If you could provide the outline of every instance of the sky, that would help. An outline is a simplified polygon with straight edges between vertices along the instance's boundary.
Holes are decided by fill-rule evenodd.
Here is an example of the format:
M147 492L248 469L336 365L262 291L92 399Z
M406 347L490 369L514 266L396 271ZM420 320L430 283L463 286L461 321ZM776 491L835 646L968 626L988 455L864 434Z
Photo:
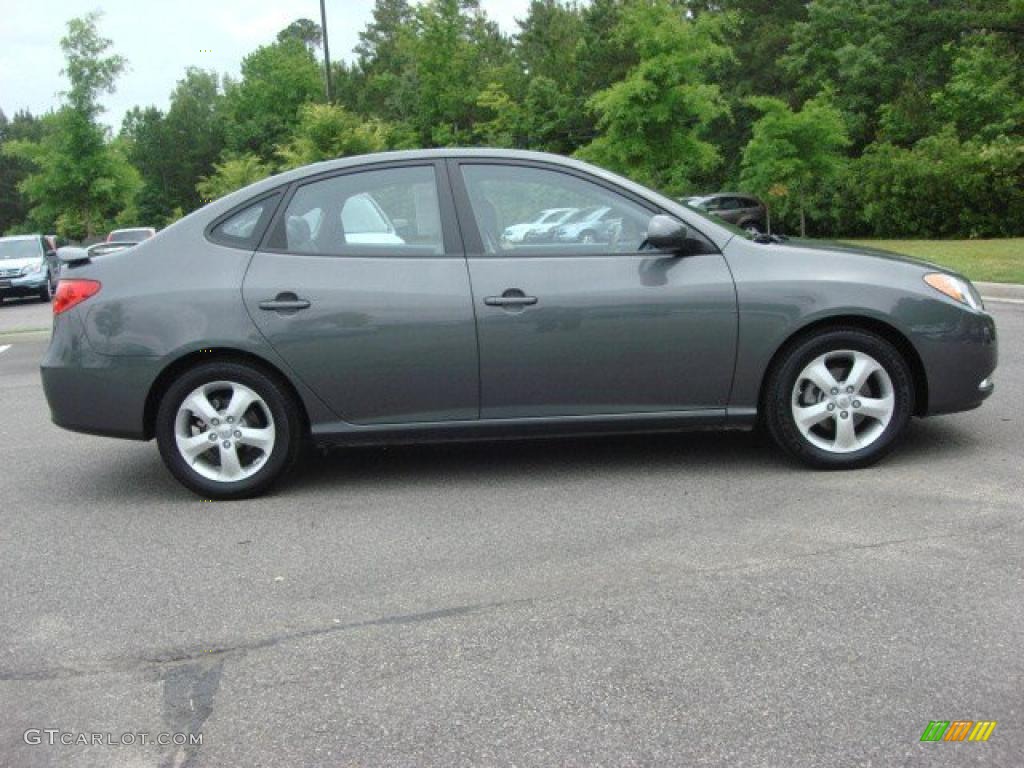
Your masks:
M59 44L68 19L96 10L104 12L99 31L114 42L112 50L128 59L128 68L118 80L116 93L102 97L107 110L101 119L116 130L124 114L135 105L167 108L168 96L189 65L238 75L242 58L259 46L273 41L278 31L300 16L319 22L319 0L0 0L0 107L9 117L24 107L38 115L60 105L59 93L68 87L60 72L64 64ZM327 0L327 26L332 59L350 59L359 34L371 17L374 0ZM508 33L516 32L515 18L524 16L530 0L482 0L481 7Z

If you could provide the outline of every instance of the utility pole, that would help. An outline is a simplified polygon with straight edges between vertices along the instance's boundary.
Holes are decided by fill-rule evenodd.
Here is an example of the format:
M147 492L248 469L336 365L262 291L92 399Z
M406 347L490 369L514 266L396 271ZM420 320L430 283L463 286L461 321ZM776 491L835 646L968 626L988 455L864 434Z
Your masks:
M322 38L324 53L325 81L325 90L327 103L332 103L332 92L328 35L326 17L325 0L320 0Z

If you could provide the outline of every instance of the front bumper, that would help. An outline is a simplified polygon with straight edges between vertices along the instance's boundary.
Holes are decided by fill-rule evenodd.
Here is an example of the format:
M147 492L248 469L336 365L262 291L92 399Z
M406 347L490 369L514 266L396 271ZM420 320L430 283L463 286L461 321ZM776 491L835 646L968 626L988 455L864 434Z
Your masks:
M0 278L0 297L11 297L37 295L47 282L48 278L47 271L31 274L23 277L11 278Z
M993 375L998 363L997 333L994 318L987 313L970 310L959 310L956 323L944 328L942 333L926 333L917 336L917 347L926 370L928 385L928 416L969 410L980 406L994 391Z

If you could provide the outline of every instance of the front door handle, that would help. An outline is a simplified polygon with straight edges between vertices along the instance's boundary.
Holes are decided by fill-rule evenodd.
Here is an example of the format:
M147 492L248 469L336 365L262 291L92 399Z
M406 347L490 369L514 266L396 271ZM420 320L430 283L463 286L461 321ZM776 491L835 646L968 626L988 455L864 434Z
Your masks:
M512 308L530 306L539 303L536 297L525 295L520 289L508 289L500 296L491 296L483 298L485 305L490 306Z
M296 311L309 308L312 304L307 300L299 298L295 293L287 292L281 292L272 300L267 300L261 301L258 305L261 310L293 313Z

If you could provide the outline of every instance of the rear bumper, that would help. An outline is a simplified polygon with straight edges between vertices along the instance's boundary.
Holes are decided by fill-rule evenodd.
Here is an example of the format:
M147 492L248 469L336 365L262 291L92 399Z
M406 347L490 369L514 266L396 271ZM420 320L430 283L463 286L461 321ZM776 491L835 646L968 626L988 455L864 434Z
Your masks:
M80 328L80 320L73 310L66 316L58 316L55 320L51 342L41 365L42 384L51 412L52 421L62 428L85 433L141 440L145 439L145 414L146 396L158 372L158 358L140 357L111 357L98 354L90 348Z

